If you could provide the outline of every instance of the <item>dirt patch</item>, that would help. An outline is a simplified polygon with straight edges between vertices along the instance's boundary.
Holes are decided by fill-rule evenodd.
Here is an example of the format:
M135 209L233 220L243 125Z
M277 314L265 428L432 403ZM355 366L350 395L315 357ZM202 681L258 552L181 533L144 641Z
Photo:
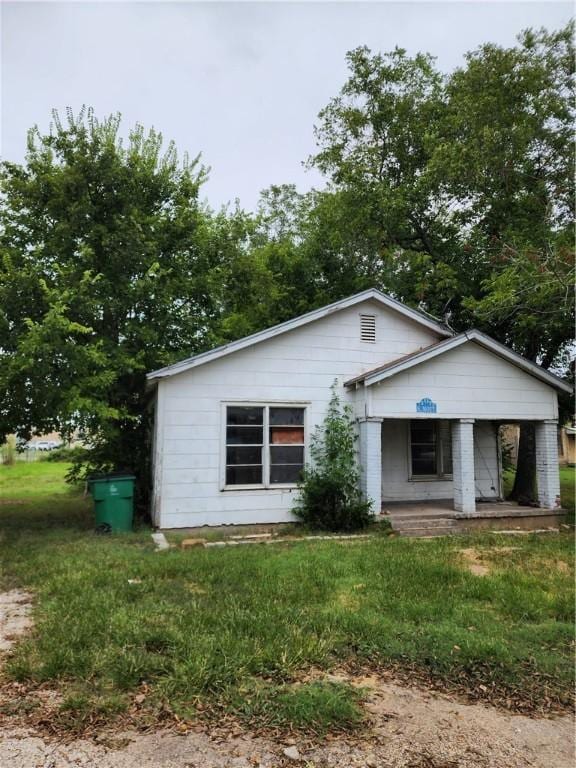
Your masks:
M15 589L7 592L0 593L0 652L9 650L17 638L29 630L32 626L31 609L31 595L23 590Z
M410 687L375 675L354 677L341 673L330 678L350 682L369 691L366 706L370 721L368 730L359 736L336 735L321 739L258 734L231 724L218 728L196 725L184 733L164 730L149 732L102 730L93 740L79 739L65 743L44 737L28 729L9 728L8 720L0 731L0 765L15 768L177 768L278 768L291 765L313 768L484 768L572 768L574 761L574 733L572 717L565 715L555 719L535 718L507 713L485 705L459 703L447 696Z
M359 606L359 596L362 591L365 590L365 584L359 583L361 584L356 584L349 588L341 590L337 593L336 598L337 603L343 608L351 610L356 610Z
M565 574L570 574L571 572L570 566L564 561L558 559L555 563L556 568L560 573Z
M486 560L483 552L473 548L467 548L459 550L465 566L473 575L480 576L488 576L492 571L492 564ZM555 560L548 563L549 567L554 569L563 574L570 574L571 570L569 565L565 561L559 560ZM506 554L518 550L519 547L505 546L503 547L496 547L491 549L491 554Z
M374 685L367 707L375 722L375 732L381 737L388 748L383 766L408 766L416 768L462 768L475 767L496 768L530 766L564 768L573 765L574 755L573 719L570 715L554 719L536 719L521 715L514 715L480 704L466 704L455 702L451 697L403 686L393 682ZM369 679L357 681L372 686L373 680Z
M466 548L459 551L463 558L467 568L473 575L480 576L487 576L491 571L490 567L483 562L481 553L477 550L473 548Z

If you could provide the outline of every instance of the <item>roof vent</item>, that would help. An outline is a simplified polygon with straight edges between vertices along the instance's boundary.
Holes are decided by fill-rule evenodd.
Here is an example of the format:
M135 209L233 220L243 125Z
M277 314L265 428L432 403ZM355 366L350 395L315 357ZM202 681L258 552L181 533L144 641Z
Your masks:
M376 315L360 314L360 337L361 341L366 342L375 343L376 339Z

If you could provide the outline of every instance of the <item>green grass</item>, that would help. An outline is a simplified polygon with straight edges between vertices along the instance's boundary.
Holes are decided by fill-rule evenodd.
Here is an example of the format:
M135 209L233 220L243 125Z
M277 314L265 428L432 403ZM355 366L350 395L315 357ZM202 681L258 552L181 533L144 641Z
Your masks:
M63 722L116 715L139 692L146 691L145 709L153 712L162 706L189 717L199 708L229 712L260 723L319 731L357 727L362 721L361 694L345 683L301 682L303 672L313 666L325 670L352 661L367 666L391 663L432 676L437 681L477 690L481 684L491 694L529 702L567 706L573 683L573 540L569 534L510 538L494 535L424 541L378 537L355 544L302 541L281 545L155 552L148 532L100 538L92 533L89 502L64 485L65 465L42 463L0 468L0 514L3 584L28 587L36 594L35 631L17 645L5 671L11 678L28 683L54 682L64 691ZM465 567L460 550L473 545L494 569L487 577L475 577Z
M35 462L18 462L10 466L0 465L0 533L17 535L25 530L28 534L34 530L59 529L61 535L69 528L89 528L91 524L89 512L90 505L88 500L83 497L83 488L69 486L65 481L65 476L70 467L69 463Z
M576 476L574 467L561 467L560 470L561 496L562 507L573 513L575 508L575 500Z

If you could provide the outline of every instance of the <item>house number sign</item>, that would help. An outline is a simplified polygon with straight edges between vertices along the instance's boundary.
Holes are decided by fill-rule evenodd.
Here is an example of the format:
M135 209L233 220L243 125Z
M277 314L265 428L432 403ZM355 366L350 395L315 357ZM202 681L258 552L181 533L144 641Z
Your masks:
M416 403L416 411L420 413L437 413L437 404L429 398L424 398Z

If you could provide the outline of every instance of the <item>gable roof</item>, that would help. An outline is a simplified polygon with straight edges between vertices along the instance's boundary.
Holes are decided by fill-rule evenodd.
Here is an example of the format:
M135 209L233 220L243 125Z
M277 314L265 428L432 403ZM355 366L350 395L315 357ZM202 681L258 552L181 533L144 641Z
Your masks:
M434 317L425 313L411 308L379 290L372 288L307 313L272 327L170 365L146 374L149 381L179 374L190 369L287 332L367 300L373 300L415 322L444 337L452 336L453 332L443 325Z
M474 342L504 359L533 376L559 390L572 392L571 385L541 367L518 354L505 345L500 343L476 329L472 329L424 348L414 353L409 354L380 366L369 370L345 382L345 386L353 386L360 383L369 386L378 383L399 373L436 357L448 351L470 342Z

